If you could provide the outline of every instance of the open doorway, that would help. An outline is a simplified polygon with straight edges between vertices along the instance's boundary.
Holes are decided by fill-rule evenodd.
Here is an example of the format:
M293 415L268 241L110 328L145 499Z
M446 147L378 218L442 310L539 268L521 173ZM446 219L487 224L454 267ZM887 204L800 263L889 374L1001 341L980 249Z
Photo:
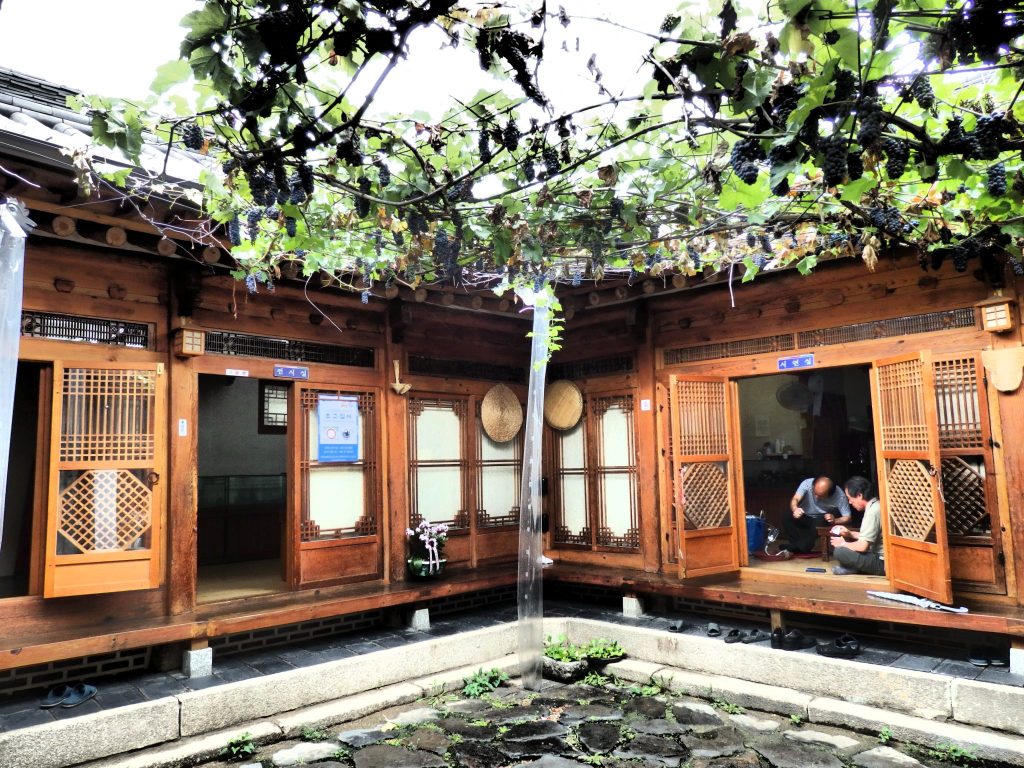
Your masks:
M738 381L744 495L747 514L763 518L765 529L784 530L784 521L790 513L790 501L802 481L821 476L830 477L840 488L850 476L859 475L870 480L877 495L877 481L869 371L869 366L845 366L811 371L746 378ZM756 555L765 550L752 544L749 565L803 573L810 567L820 567L826 539L819 536L818 553L787 561L760 560ZM788 546L783 535L769 551ZM755 524L751 529L755 537L761 527ZM856 516L849 526L857 528Z
M280 592L288 588L284 578L284 561L287 473L287 405L290 386L286 383L231 376L199 375L198 470L197 601L204 603Z
M35 484L40 412L40 389L43 365L19 361L17 368L6 491L2 529L0 533L0 598L23 596L31 593L30 575L32 556L33 513L35 506Z

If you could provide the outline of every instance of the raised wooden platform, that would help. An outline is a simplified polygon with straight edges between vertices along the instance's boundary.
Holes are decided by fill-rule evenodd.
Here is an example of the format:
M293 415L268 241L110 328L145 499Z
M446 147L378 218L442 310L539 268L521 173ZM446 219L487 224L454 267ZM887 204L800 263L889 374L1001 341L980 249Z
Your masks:
M119 650L205 639L252 630L405 605L417 605L433 599L515 584L517 573L512 563L464 571L451 571L441 580L421 583L405 582L388 585L371 582L298 592L290 592L205 604L186 614L156 619L130 619L62 629L57 627L25 636L0 638L0 670ZM963 601L970 610L966 615L926 609L870 598L867 589L887 590L887 581L876 577L823 578L819 576L747 568L734 575L707 577L682 581L674 577L640 571L557 564L544 568L545 581L606 587L626 592L667 595L781 611L977 631L1024 637L1024 611L1020 607L982 599Z
M601 570L570 565L557 564L545 568L545 580L551 581L602 586L627 592L657 594L783 611L966 630L1024 636L1024 608L987 599L961 600L958 604L969 608L969 613L962 614L922 608L870 597L866 590L888 591L888 581L878 577L851 577L821 578L812 574L790 574L747 568L734 575L711 576L683 581L660 574L618 569Z
M517 575L514 563L462 571L448 571L442 580L389 584L370 582L205 604L190 613L156 619L135 619L62 629L58 627L26 636L0 635L0 670L113 651L186 641L195 641L246 631L405 605L417 605L430 600L514 584Z

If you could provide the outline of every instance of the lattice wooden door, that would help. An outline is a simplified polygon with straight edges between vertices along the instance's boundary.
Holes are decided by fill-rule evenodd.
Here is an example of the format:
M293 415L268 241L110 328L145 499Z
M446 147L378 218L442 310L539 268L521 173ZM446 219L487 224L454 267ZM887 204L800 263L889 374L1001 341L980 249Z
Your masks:
M163 473L166 451L164 435L165 395L161 364L95 364L55 363L44 587L45 598L154 588L161 582L162 536L162 493L158 481Z
M676 509L679 573L684 578L737 570L739 566L736 525L737 498L730 453L732 420L728 379L700 376L672 376L670 382L670 457L673 481L673 503Z
M290 412L296 414L289 431L295 442L290 452L294 464L289 479L289 519L292 552L289 582L295 588L305 588L381 578L383 571L383 555L380 512L383 507L380 473L380 453L376 390L304 383L294 385ZM338 422L337 430L351 432L343 437L349 448L331 454L332 446L321 446L320 419L336 419L339 410L344 412L346 420Z
M875 416L877 429L887 573L894 588L947 603L952 601L949 554L941 486L941 467L933 367L926 353L876 361L872 372Z

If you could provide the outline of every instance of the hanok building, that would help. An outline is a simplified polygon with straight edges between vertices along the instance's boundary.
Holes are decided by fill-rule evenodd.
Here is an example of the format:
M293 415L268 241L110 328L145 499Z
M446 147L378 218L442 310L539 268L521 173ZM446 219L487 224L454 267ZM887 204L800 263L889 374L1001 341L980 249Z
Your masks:
M510 596L516 578L522 438L497 443L482 429L481 400L499 382L524 401L529 365L528 324L509 301L448 286L412 292L379 289L366 306L353 295L285 278L273 293L250 294L228 274L231 256L211 240L194 239L195 213L152 198L142 206L101 190L82 198L68 153L88 143L86 120L66 109L63 89L5 70L0 76L0 183L37 224L27 243L21 334L0 568L0 688L28 688L39 669L68 668L88 657L99 671L144 663L154 648L197 649L353 626L386 610ZM1017 650L1012 662L1024 672L1024 445L1019 278L921 270L915 254L888 254L873 273L854 258L824 263L807 278L782 269L729 291L727 275L633 285L616 280L559 290L568 309L563 348L549 366L549 379L578 394L579 418L544 432L546 582L675 600L675 605L754 610L775 622L833 618L975 631ZM884 508L886 578L807 573L810 560L765 561L747 544L748 513L778 526L801 479L823 474L841 481L857 473L878 482ZM408 579L405 530L421 518L451 526L444 577L428 583ZM346 402L358 446L347 462L321 461L317 430L321 402ZM959 616L871 599L866 589L902 591L971 609ZM194 176L193 158L171 150L167 172L180 179ZM163 152L143 162L162 167Z

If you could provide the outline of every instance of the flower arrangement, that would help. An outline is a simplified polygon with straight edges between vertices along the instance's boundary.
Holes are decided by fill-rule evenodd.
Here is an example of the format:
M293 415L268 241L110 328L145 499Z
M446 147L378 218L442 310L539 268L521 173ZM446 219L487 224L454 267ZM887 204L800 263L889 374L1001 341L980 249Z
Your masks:
M442 570L443 564L441 555L448 536L449 525L443 523L433 524L424 519L420 521L416 528L407 528L406 537L409 543L409 561L410 569L423 572L429 575L437 574Z

